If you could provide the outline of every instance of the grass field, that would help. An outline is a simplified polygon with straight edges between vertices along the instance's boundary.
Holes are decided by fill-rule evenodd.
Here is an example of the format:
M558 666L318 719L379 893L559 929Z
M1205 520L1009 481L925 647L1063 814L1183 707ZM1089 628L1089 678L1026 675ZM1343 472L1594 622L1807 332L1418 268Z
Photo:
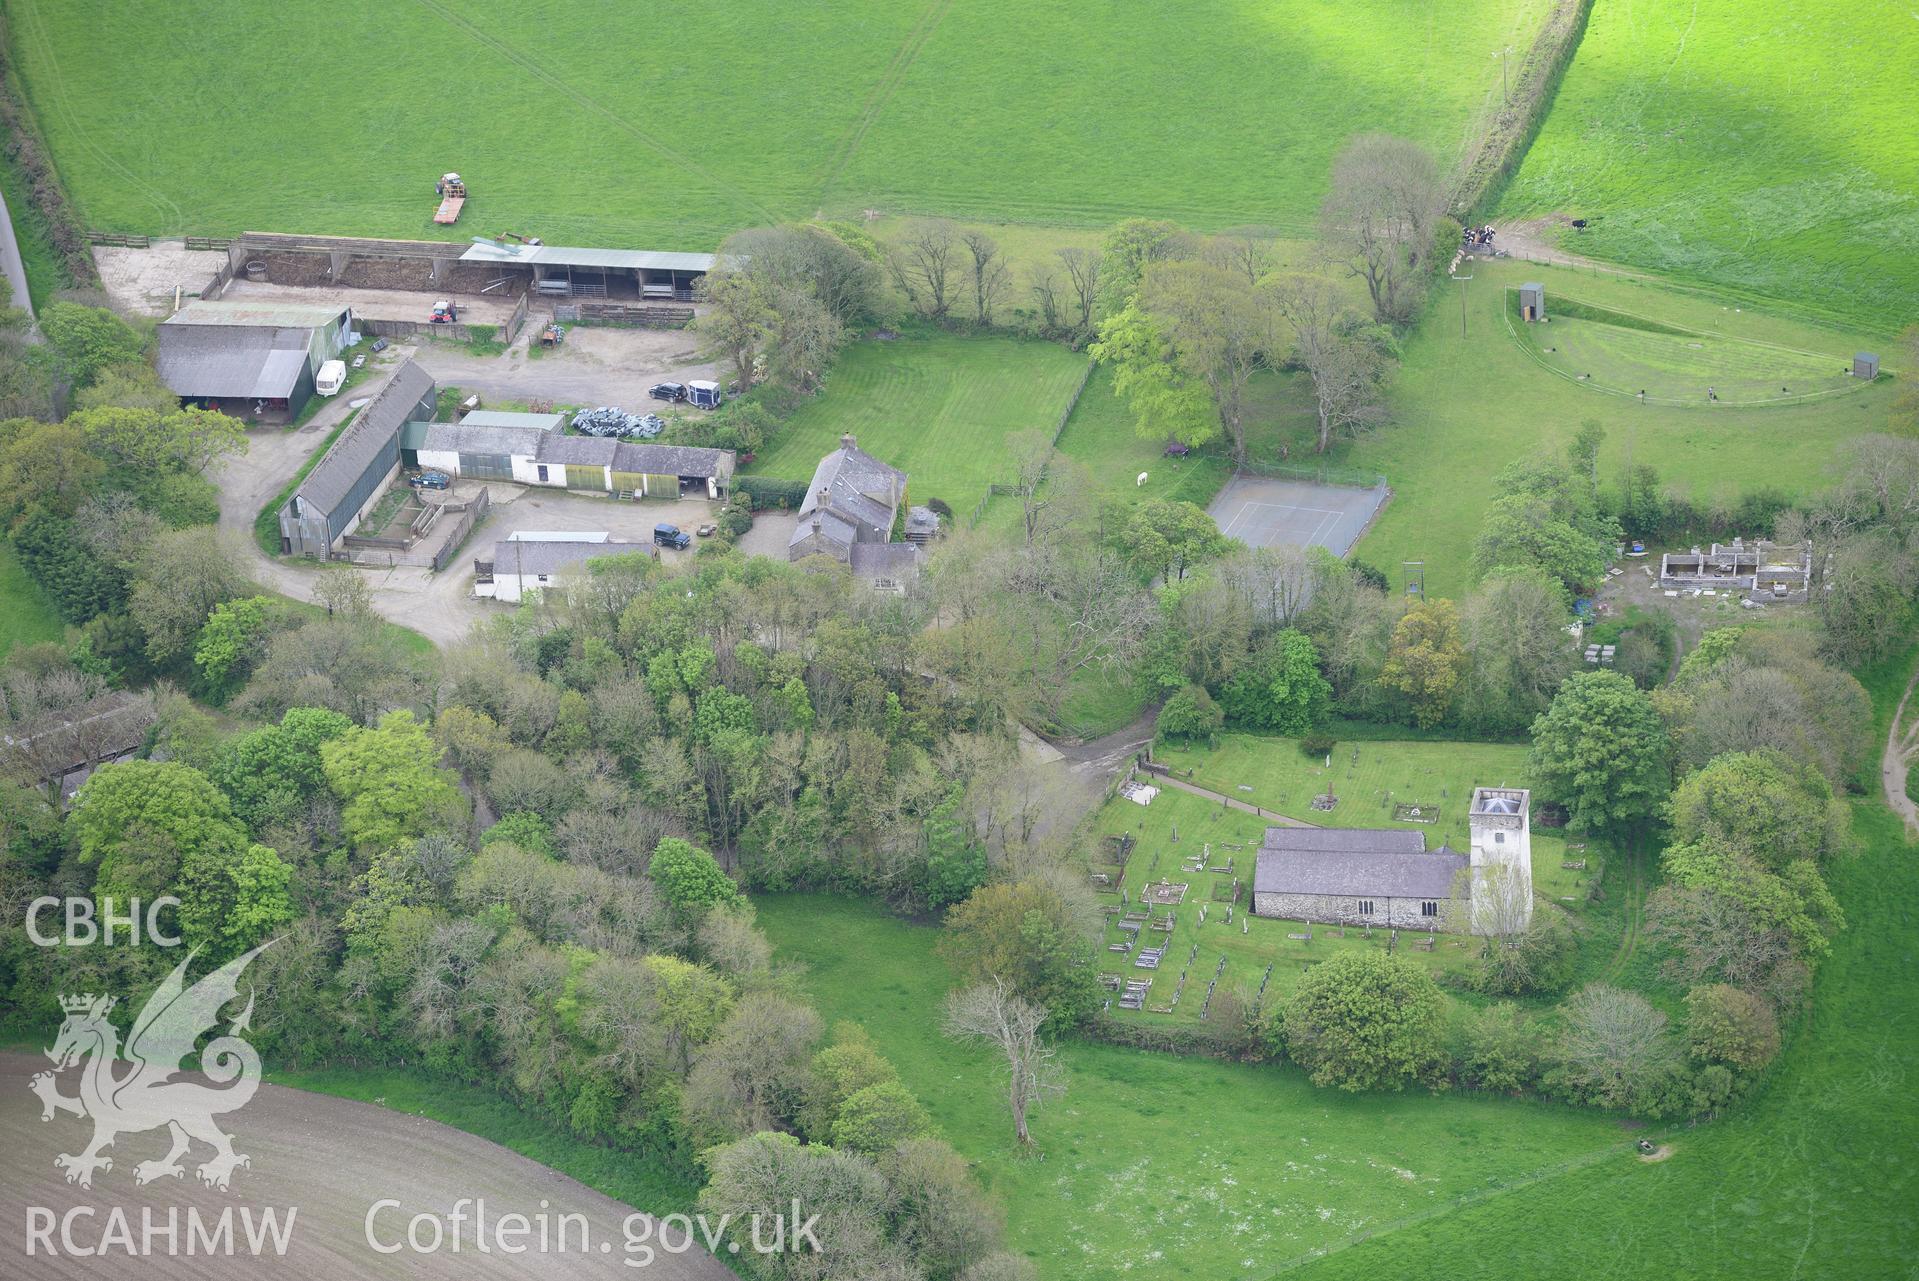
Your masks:
M1585 1167L1636 1166L1626 1151L1629 1140L1612 1118L1556 1107L1475 1096L1349 1095L1313 1089L1296 1069L1181 1058L1076 1042L1061 1047L1069 1093L1032 1115L1040 1157L1016 1152L996 1070L986 1054L948 1042L938 1031L940 1001L954 979L933 951L937 930L900 921L868 905L822 896L759 897L760 920L784 958L807 962L805 986L828 1020L850 1019L866 1027L953 1142L1006 1204L1012 1245L1036 1259L1042 1276L1101 1281L1130 1276L1263 1279L1314 1254L1454 1204ZM1383 1275L1404 1275L1399 1259Z
M10 541L0 540L0 659L15 646L61 640L64 634L63 625L52 603L25 571Z
M1014 479L1001 444L1009 434L1029 430L1050 431L1085 370L1085 358L1055 344L996 338L963 338L945 335L862 342L849 348L836 364L825 392L804 404L748 469L754 473L804 482L845 432L857 435L860 449L908 473L912 503L940 497L963 519L992 484Z
M1297 740L1226 732L1216 748L1157 746L1154 757L1174 769L1177 776L1221 793L1305 821L1355 827L1394 827L1427 832L1429 846L1444 842L1462 850L1468 843L1467 805L1474 786L1526 786L1527 746L1448 741L1436 742L1379 741L1338 743L1330 755L1332 764L1302 755ZM1437 808L1438 822L1395 822L1394 805L1416 805L1428 817ZM1311 798L1326 792L1330 784L1339 800L1334 811L1323 816L1310 809Z
M7 6L27 90L78 205L91 225L117 230L221 235L254 229L432 237L432 179L457 168L474 191L458 235L525 229L551 242L707 249L736 228L814 214L937 212L1010 221L1092 226L1152 213L1208 227L1254 222L1297 227L1311 222L1333 153L1349 133L1380 128L1418 139L1450 161L1499 92L1500 68L1485 50L1530 42L1547 0L1358 0L1335 8L1305 0L1199 0L1177 7L935 0L797 6L768 0L557 3L552 0L428 0L399 7L368 0L237 9L223 0L14 0Z
M1594 220L1586 232L1568 235L1565 246L1579 253L1812 305L1873 333L1895 330L1919 314L1919 143L1906 125L1919 110L1919 23L1910 4L1788 0L1763 5L1699 4L1685 0L1598 4L1542 130L1498 207L1500 219L1559 213Z
M1714 399L1727 405L1760 405L1835 398L1860 389L1861 384L1850 376L1850 355L1804 351L1667 326L1624 313L1561 299L1546 323L1526 324L1520 316L1516 292L1508 292L1507 317L1518 340L1544 368L1591 391L1688 407Z
M1386 571L1396 589L1403 581L1402 561L1424 559L1429 594L1457 598L1471 582L1471 548L1480 524L1489 481L1507 462L1543 448L1563 450L1583 419L1597 419L1608 432L1600 460L1601 479L1610 485L1628 463L1651 463L1667 486L1687 492L1702 505L1731 500L1744 490L1771 487L1794 495L1817 492L1835 481L1846 440L1884 430L1897 376L1828 400L1764 406L1708 405L1703 398L1710 371L1692 373L1700 398L1689 404L1644 403L1576 383L1535 363L1535 354L1512 336L1505 321L1505 290L1532 279L1548 286L1548 314L1558 294L1685 328L1803 352L1830 353L1836 364L1859 340L1718 300L1603 275L1511 262L1479 262L1470 285L1447 283L1442 289L1466 291L1467 337L1460 337L1459 299L1444 295L1405 345L1403 364L1392 394L1396 423L1332 451L1332 461L1386 474L1396 494L1354 554ZM1270 429L1292 441L1295 458L1311 454L1305 407L1288 402L1270 417Z

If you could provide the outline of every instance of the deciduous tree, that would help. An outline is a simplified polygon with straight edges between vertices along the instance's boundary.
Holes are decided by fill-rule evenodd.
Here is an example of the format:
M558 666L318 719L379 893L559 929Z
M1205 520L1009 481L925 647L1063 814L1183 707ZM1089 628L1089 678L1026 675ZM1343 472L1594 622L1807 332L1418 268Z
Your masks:
M1429 974L1415 962L1375 951L1341 953L1309 969L1273 1030L1288 1056L1306 1070L1315 1084L1348 1090L1393 1089L1434 1080L1445 1063L1444 998Z
M1574 826L1602 832L1616 831L1645 822L1658 812L1670 789L1669 747L1665 727L1649 698L1626 677L1615 672L1599 671L1576 674L1563 683L1550 708L1534 722L1529 766L1538 797L1564 805Z
M948 995L944 1028L950 1037L983 1042L999 1050L1008 1068L1008 1104L1018 1142L1024 1147L1033 1143L1028 1124L1029 1113L1047 1099L1065 1094L1065 1080L1053 1046L1045 1042L1040 1033L1049 1011L1022 998L1002 979L996 977Z

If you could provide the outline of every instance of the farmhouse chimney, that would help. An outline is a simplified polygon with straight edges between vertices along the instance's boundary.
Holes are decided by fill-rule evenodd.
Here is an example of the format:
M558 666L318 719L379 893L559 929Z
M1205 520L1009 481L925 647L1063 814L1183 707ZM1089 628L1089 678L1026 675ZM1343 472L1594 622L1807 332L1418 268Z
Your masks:
M840 443L843 449L850 450L856 448L856 438L854 434L850 433L845 433L840 438Z

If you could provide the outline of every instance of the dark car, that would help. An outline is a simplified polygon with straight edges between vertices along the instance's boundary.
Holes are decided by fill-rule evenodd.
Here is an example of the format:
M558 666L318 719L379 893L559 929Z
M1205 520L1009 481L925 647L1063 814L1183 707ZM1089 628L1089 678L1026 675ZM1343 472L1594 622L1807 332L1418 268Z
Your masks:
M684 550L691 546L691 537L673 524L658 523L653 532L653 539L656 545L677 550Z
M445 490L449 488L451 478L444 473L436 471L426 471L411 476L407 479L411 486L417 489Z
M655 399L670 402L677 402L686 399L686 389L684 385L676 382L662 382L649 388L649 396Z

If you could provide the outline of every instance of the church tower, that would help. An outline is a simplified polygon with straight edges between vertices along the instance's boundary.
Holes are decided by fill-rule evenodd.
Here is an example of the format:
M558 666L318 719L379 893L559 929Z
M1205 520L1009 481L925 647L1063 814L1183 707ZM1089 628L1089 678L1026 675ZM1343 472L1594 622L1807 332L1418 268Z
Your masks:
M1475 787L1469 812L1472 930L1476 933L1516 933L1529 923L1533 904L1530 839L1529 793L1526 789Z

